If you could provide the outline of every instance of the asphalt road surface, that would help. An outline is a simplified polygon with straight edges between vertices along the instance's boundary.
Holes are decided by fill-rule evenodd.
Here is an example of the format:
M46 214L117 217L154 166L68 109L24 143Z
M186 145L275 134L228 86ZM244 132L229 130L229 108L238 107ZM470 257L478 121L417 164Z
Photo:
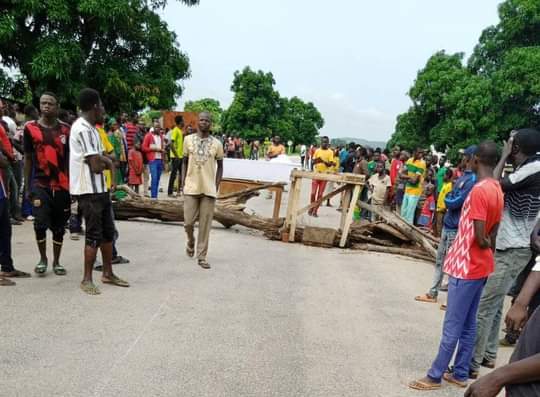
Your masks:
M49 271L46 277L20 280L16 287L2 287L0 291L3 307L0 316L0 396L113 396L393 396L414 396L423 394L409 390L406 385L411 380L424 375L436 353L444 313L435 305L414 302L412 297L427 290L432 276L432 265L395 256L309 247L270 241L245 229L225 229L215 224L211 237L210 258L213 268L205 272L183 254L185 241L182 226L152 222L119 222L121 254L130 258L131 264L115 266L117 274L133 283L129 289L103 285L101 296L93 297L84 294L78 288L82 273L82 241L66 241L63 260L69 275L60 278ZM19 268L30 272L38 259L31 224L14 227L14 257ZM429 393L430 396L462 396L464 391L446 384L441 391ZM499 363L507 362L511 350L501 349ZM321 217L334 218L333 209L323 209ZM270 207L262 201L255 205Z

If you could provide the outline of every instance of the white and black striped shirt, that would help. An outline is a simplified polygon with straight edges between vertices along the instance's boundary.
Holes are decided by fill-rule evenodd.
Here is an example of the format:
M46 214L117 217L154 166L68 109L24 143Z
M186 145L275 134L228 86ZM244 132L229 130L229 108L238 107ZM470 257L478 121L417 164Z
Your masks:
M70 138L70 193L74 195L93 194L104 193L108 191L105 177L103 173L93 173L87 161L88 157L95 155L102 154L104 150L97 129L80 116L71 127Z

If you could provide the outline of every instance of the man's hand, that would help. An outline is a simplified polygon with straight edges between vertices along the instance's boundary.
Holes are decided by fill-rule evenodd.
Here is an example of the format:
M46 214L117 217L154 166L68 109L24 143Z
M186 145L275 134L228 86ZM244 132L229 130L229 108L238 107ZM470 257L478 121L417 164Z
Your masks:
M533 231L531 235L531 249L536 252L540 254L540 220L539 220Z
M465 397L495 397L499 394L502 389L502 387L499 382L496 381L496 376L491 373L482 377L475 382L467 389L465 393Z
M521 304L516 301L509 310L506 316L505 321L507 328L513 330L517 331L521 330L524 326L526 322L528 317L527 308Z
M514 140L514 134L511 134L510 138L507 141L503 142L503 149L501 155L501 156L503 159L507 159L511 154Z

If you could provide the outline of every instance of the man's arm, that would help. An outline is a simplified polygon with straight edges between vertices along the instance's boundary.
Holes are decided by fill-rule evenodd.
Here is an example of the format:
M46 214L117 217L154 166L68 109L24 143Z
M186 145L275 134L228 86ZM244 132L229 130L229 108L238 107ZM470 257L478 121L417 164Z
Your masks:
M447 208L452 210L461 208L463 205L470 192L474 186L473 180L468 180L461 190L455 190L448 194L445 198L445 203Z
M219 187L222 179L223 173L223 160L221 159L222 160L217 160L217 164L216 181L216 191L219 191Z
M512 132L510 137L508 141L504 142L503 148L500 159L497 165L494 170L494 178L500 181L507 161L512 152L512 148L514 139L515 132Z
M479 220L474 220L474 230L475 240L479 247L483 249L491 248L492 247L491 242L491 236L486 235L485 228L485 221Z
M2 145L0 141L0 168L7 168L9 165L9 161L8 161L6 156L2 153Z
M481 378L472 384L466 392L464 397L496 397L505 386L509 385L536 382L540 381L540 354L536 354L525 359L517 361L499 368Z
M181 186L184 187L186 178L189 161L189 154L188 156L185 152L184 155L182 162L181 177Z
M531 300L540 290L540 271L531 271L527 279L514 303L506 315L505 322L508 328L514 330L521 330L524 326L527 320L528 312L527 314L527 309Z
M180 156L177 150L174 139L171 139L170 150L171 150L174 155L175 153L176 158L180 158Z

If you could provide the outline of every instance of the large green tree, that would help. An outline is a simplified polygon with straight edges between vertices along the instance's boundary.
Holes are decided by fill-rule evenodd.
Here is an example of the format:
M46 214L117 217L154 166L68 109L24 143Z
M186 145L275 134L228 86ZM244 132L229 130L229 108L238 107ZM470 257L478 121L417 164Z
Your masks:
M183 92L179 80L189 77L189 64L187 56L179 50L176 35L158 15L157 10L167 4L164 0L5 0L0 3L0 64L12 73L0 75L2 93L15 99L36 98L42 90L53 90L59 95L63 106L75 107L77 93L82 87L89 86L99 90L109 110L135 110L150 106L156 108L169 108L175 104L175 99ZM187 5L197 4L199 0L181 0Z
M184 111L189 112L201 113L202 112L209 112L212 116L212 128L214 133L220 133L222 130L221 121L223 113L223 110L218 100L211 98L204 98L199 100L191 101L186 101L184 107Z
M414 84L409 93L412 103L408 112L398 116L395 132L389 144L399 144L410 149L417 145L435 144L439 150L449 148L455 152L459 148L486 139L505 140L510 130L529 126L538 127L540 123L539 103L540 95L540 3L536 0L506 0L499 7L500 23L485 29L471 57L465 66L462 54L448 55L441 51L430 58L425 68L420 71Z
M234 93L234 97L230 107L223 113L222 124L224 132L233 135L238 135L246 139L262 139L276 135L280 135L283 141L291 140L295 143L314 143L320 130L324 125L324 119L313 103L307 103L297 97L289 98L281 97L279 93L275 88L275 81L272 73L266 73L262 71L254 71L247 67L242 71L236 71L231 89Z

